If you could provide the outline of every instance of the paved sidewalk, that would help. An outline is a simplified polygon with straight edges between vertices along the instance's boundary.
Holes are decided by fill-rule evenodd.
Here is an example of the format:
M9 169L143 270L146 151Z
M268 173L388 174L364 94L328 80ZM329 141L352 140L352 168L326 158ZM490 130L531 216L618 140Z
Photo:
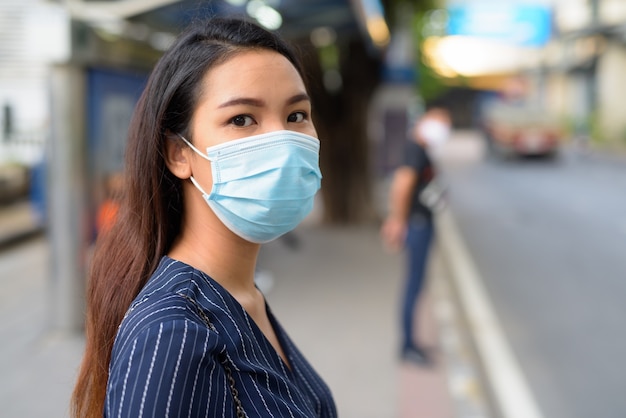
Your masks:
M426 370L410 365L399 365L397 358L397 313L400 309L396 302L400 293L402 261L399 256L384 253L379 241L377 228L371 226L355 228L312 228L299 230L300 246L297 250L291 250L279 241L266 246L260 260L260 266L274 274L274 287L268 294L269 301L281 321L334 391L340 417L382 418L387 417L451 417L451 404L442 367ZM436 345L432 321L430 316L424 329L429 336L428 341ZM427 414L414 415L417 406L431 411Z
M268 300L279 319L333 390L341 418L488 418L471 354L460 330L458 314L446 278L447 271L436 250L433 256L429 273L429 286L422 308L420 329L424 339L437 349L438 365L430 370L399 363L396 352L398 299L403 269L401 256L385 253L380 244L377 225L341 228L306 225L295 231L296 242L281 240L263 246L259 261ZM46 320L50 307L49 250L44 236L4 248L0 253L0 402L0 417L66 417L68 400L83 347L82 335L61 335L48 328Z
M389 254L382 250L376 224L357 227L310 227L297 230L301 245L295 251L279 241L266 245L261 253L260 266L274 275L274 286L267 296L280 320L330 385L335 395L341 417L350 418L486 418L490 417L471 349L461 328L461 321L446 277L447 271L436 248L433 252L429 268L428 286L420 306L418 330L422 340L436 352L437 362L436 367L427 369L399 362L397 355L399 298L402 286L403 258L400 254Z

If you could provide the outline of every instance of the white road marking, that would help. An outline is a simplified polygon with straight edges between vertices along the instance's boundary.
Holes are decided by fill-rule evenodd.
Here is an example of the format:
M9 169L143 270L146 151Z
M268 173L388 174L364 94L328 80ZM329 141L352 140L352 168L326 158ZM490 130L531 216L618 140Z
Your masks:
M462 307L465 312L474 339L485 370L486 375L503 418L543 418L541 413L523 374L503 333L481 279L456 226L452 215L448 208L439 214L437 220L437 230L442 254L452 272L451 279L458 291Z

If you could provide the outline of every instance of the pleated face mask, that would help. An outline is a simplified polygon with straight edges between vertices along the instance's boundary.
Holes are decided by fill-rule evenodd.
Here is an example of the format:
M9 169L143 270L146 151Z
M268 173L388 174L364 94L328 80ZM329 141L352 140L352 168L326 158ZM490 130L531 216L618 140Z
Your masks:
M285 130L281 130L234 140L207 148L205 155L184 138L179 135L195 152L211 162L213 182L211 193L206 193L192 176L191 181L202 194L206 202L223 224L240 237L255 243L269 242L294 229L312 211L315 195L321 185L321 173L319 167L319 152L320 144L318 139L301 133Z

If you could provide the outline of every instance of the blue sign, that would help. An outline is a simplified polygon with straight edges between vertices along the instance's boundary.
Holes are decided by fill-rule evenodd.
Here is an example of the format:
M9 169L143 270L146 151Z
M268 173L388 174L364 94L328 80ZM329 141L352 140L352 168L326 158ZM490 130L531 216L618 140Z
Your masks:
M498 40L516 45L537 47L545 45L550 38L552 30L552 10L548 5L535 3L506 2L500 1L450 2L448 9L448 20L447 31L448 35L458 35L482 37Z

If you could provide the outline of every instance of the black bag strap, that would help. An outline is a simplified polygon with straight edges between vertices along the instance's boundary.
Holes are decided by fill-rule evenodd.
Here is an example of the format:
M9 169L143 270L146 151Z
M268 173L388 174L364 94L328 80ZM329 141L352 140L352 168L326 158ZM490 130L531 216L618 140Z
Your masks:
M225 370L226 375L234 401L237 418L246 418L247 416L244 411L238 395L238 391L235 386L235 382L231 368L229 364L229 361L226 355L221 355L222 359L220 360ZM216 328L214 326L204 311L195 300L186 295L178 293L179 295L186 299L196 308L196 312L210 330L217 332Z

